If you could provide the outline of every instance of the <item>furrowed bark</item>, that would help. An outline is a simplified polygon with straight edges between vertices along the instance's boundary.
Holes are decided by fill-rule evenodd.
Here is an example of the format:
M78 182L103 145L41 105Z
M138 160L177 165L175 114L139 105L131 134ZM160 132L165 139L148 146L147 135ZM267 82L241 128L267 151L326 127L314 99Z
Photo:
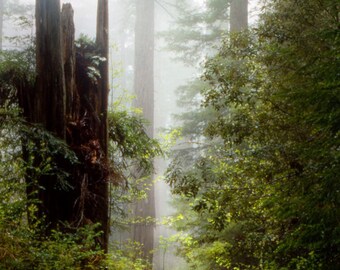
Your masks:
M45 129L55 135L60 139L64 140L66 132L65 123L65 91L64 70L62 60L62 53L60 23L60 0L36 0L36 70L37 74L36 87L34 94L31 115L31 120L35 123L41 124ZM45 216L47 224L52 228L57 226L59 220L66 220L70 212L63 210L68 208L67 200L64 199L64 193L56 188L58 180L56 176L42 175L38 180L38 186L43 187L38 189L38 197L41 202L39 205L39 215ZM41 158L37 152L37 161ZM62 160L56 161L61 166Z

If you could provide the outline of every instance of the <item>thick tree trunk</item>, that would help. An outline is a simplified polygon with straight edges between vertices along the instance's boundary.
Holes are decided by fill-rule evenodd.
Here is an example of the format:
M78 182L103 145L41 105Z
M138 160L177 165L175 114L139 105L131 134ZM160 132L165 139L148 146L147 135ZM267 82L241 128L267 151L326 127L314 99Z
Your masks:
M232 0L230 4L230 31L232 32L236 32L241 31L247 29L248 25L248 0Z
M40 124L49 131L61 139L65 139L65 90L64 71L62 59L61 33L60 24L60 0L36 0L36 58L37 84L34 94L31 116L32 121ZM52 176L44 175L39 178L39 186L44 188L38 188L38 196L41 201L39 205L40 215L45 215L47 223L53 227L57 226L59 220L67 220L69 212L65 211L69 206L66 202L63 192L56 188L58 181L57 176Z
M62 139L65 139L65 89L64 72L62 60L61 32L60 23L60 0L36 0L36 43L37 87L35 95L34 118L35 122L43 124L44 127Z
M0 51L2 50L3 36L3 28L4 12L4 4L5 0L0 0Z
M134 86L134 90L137 97L134 105L143 109L143 114L150 124L146 129L147 134L153 138L154 128L154 44L154 0L138 0L136 3L137 13L136 17L135 36L135 53ZM152 261L152 254L150 253L153 249L154 235L154 222L146 221L142 223L134 225L133 232L133 240L140 242L143 246L143 253L144 257ZM135 215L144 219L155 219L155 200L153 179L149 179L150 188L147 199L136 203Z

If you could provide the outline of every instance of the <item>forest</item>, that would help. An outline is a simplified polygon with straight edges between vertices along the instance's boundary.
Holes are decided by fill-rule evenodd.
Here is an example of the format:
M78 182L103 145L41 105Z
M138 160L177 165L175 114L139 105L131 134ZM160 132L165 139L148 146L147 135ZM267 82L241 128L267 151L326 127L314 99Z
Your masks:
M66 269L159 270L339 270L340 264L340 5L338 0L65 0L0 0L0 270L62 270Z

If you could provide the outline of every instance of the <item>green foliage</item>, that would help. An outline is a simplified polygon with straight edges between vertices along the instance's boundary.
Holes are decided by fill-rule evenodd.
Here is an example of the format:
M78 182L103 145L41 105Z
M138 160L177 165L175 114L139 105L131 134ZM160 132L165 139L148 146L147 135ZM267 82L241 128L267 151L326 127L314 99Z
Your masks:
M50 237L45 240L37 242L38 246L29 249L34 259L38 264L34 269L98 269L104 256L103 251L95 244L95 240L98 234L95 230L95 226L76 229L76 233L66 233L58 231L53 231Z
M111 251L108 257L107 262L109 269L116 270L128 270L132 269L137 270L149 270L153 268L147 260L142 259L142 249L139 243L129 241L123 244L113 243L110 249Z
M181 252L190 261L209 269L214 261L222 262L221 269L337 269L340 263L339 252L339 151L340 101L338 68L339 64L338 52L339 44L338 17L339 7L335 1L269 1L261 18L258 28L248 32L237 34L225 39L218 54L206 62L203 78L211 87L201 92L204 97L203 105L215 111L201 138L218 140L216 144L206 144L197 151L187 153L187 159L172 162L167 179L172 184L174 192L181 195L189 205L193 216L185 223L177 221L177 226L190 234L196 246L185 249L183 244ZM211 250L219 259L206 261L202 255L192 257L195 252L209 254Z
M129 223L142 222L148 222L148 220L135 220L129 216L131 203L137 200L144 199L148 190L153 183L149 183L148 178L153 170L153 161L156 156L162 155L160 143L155 139L149 138L145 130L147 123L138 112L131 112L115 103L116 110L111 111L108 116L109 122L109 137L110 141L109 150L110 159L112 162L113 170L115 177L115 184L112 188L112 220L115 226L124 227Z
M160 146L157 140L149 138L145 131L145 127L147 123L142 117L141 115L125 110L118 110L110 112L109 116L109 135L111 142L112 157L114 160L114 164L117 164L116 170L124 170L126 173L132 166L136 166L148 172L150 172L152 168L152 163L154 158L162 154Z
M95 240L96 235L93 228L82 228L73 233L68 233L57 231L53 231L50 236L43 239L37 237L34 231L23 224L15 228L11 227L0 227L1 234L0 255L0 269L77 269L98 269L104 257L103 251L96 247Z
M5 233L2 239L1 246L2 250L0 268L3 269L98 269L104 256L103 251L95 247L95 239L96 235L93 228L83 228L78 230L74 233L66 233L58 231L52 231L51 236L39 240L32 230L28 230L23 227L19 231L11 230L1 230Z

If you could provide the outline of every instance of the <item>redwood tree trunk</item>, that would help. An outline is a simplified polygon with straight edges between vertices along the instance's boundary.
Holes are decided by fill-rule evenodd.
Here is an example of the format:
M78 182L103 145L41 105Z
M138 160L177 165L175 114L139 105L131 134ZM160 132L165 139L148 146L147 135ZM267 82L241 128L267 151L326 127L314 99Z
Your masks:
M107 128L108 124L107 114L108 106L109 84L109 31L108 0L98 0L97 17L96 45L99 50L100 56L105 60L100 63L99 69L100 75L100 79L98 82L98 104L97 111L100 121L98 129L98 137L104 156L104 163L108 164L108 132ZM96 188L102 201L102 205L101 208L97 209L96 218L101 220L103 234L102 239L106 252L108 247L109 227L109 218L108 179L103 179L104 181L99 182Z
M60 0L36 0L36 43L37 87L35 95L34 118L35 122L43 124L44 127L62 139L65 139L65 89L64 72L62 58L61 34L60 21Z
M135 106L143 109L143 114L150 124L146 129L147 134L152 138L154 134L154 60L154 0L136 0L136 10L135 43L134 88L136 96ZM153 249L154 235L154 222L146 221L133 226L133 240L140 242L143 246L143 253L144 257L152 261L152 254L150 253ZM147 195L147 199L137 202L135 210L135 215L144 219L150 218L155 219L155 200L153 178L149 179L150 188Z
M63 140L65 139L65 89L64 72L62 58L62 53L60 23L60 0L36 0L36 69L37 75L36 88L33 94L33 104L30 118L35 123L39 123L48 131ZM52 227L56 227L59 220L67 220L68 216L69 206L64 197L64 193L56 188L58 180L56 176L43 175L38 180L39 186L44 188L38 188L38 197L42 203L39 206L39 214L46 216L46 222ZM36 158L39 158L39 151ZM59 161L55 161L60 165Z

